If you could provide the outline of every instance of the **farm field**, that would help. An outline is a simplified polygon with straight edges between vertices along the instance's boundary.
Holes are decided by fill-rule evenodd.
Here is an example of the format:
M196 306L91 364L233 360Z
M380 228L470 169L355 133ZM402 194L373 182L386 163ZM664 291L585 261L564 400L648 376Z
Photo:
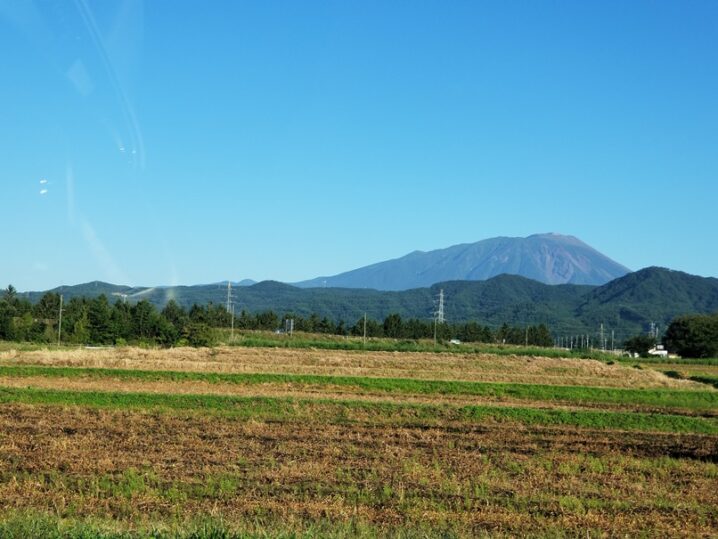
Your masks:
M713 536L718 534L718 392L710 383L669 377L656 370L588 360L509 355L226 347L207 349L18 349L7 346L0 350L0 536L144 536L191 537L338 537L615 536Z
M695 360L681 360L678 362L669 359L660 361L641 360L638 363L642 368L651 369L665 374L672 378L696 381L700 383L712 385L718 389L718 360L714 358L709 359Z

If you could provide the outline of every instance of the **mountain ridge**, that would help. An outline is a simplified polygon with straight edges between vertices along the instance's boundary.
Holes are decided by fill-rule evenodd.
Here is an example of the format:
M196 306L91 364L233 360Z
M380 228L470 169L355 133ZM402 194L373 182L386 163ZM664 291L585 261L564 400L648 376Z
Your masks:
M291 284L302 288L337 287L360 288L371 288L379 290L402 290L430 286L434 283L451 280L484 280L504 273L520 275L547 284L587 284L600 285L627 274L631 271L575 237L552 233L545 233L521 238L502 236L429 251L413 251L404 256L372 264L331 276L323 276Z
M237 290L235 297L236 312L273 310L278 314L292 313L299 316L308 316L314 313L336 321L354 322L366 314L379 321L394 312L405 318L430 319L439 290L444 290L446 315L450 322L476 321L489 326L547 324L556 334L573 335L593 333L603 324L607 332L615 331L617 339L648 331L651 322L665 328L675 316L692 313L710 313L718 311L718 278L702 277L663 268L649 267L616 279L602 286L569 284L548 285L521 276L503 274L484 281L446 281L426 287L400 291L380 291L371 289L321 288L304 289L276 281L265 281ZM226 288L218 284L174 287L130 287L93 282L71 287L59 287L51 291L64 294L66 302L78 296L92 297L103 293L116 300L134 302L145 299L161 308L172 298L186 308L195 303L202 304L213 303L223 305L226 300ZM45 292L25 292L26 297L36 303Z

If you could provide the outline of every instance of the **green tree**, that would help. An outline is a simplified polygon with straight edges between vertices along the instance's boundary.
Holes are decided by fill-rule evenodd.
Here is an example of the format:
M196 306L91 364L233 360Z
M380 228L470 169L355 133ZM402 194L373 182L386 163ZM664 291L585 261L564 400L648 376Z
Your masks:
M124 301L117 300L112 310L111 319L112 330L115 343L131 340L132 336L132 311L131 306Z
M400 314L393 313L388 315L385 319L383 324L384 332L384 336L391 338L401 338L403 335L403 324Z
M279 324L278 316L272 310L266 311L260 313L256 316L258 329L273 330L277 328Z
M132 336L139 340L151 340L155 335L157 314L153 305L146 300L142 300L134 305L131 310L132 316Z
M404 326L403 335L408 338L415 339L430 338L433 334L431 324L415 318L407 320Z
M256 319L249 313L243 309L240 314L237 320L236 324L238 328L243 329L257 329Z
M88 312L88 323L89 337L91 342L97 344L110 344L114 342L115 337L112 326L111 309L106 296L103 294L90 301Z
M47 292L42 297L38 303L34 306L33 311L35 317L39 319L48 320L55 320L59 317L60 299L59 294Z
M553 346L554 344L553 338L549 329L545 324L541 324L538 326L531 326L529 329L529 344L534 346L549 347Z
M155 339L158 344L165 347L172 347L178 340L181 330L170 322L163 316L159 316L156 320Z
M718 313L711 315L690 315L677 318L672 321L666 331L663 341L667 349L683 357L698 358L715 357L718 353Z
M14 340L14 335L13 318L14 310L4 299L0 301L0 340Z
M318 333L329 334L334 332L335 327L327 317L323 317L320 321L318 325L315 329Z
M184 310L176 301L172 299L166 304L160 315L180 331L181 331L189 321L189 316Z
M644 335L637 335L628 339L624 343L624 349L631 353L637 354L642 357L648 356L648 351L656 345L655 340L653 336L642 334Z
M214 345L216 342L216 338L214 333L210 327L207 324L191 322L185 328L183 332L183 337L191 346L198 347L208 347Z
M3 296L3 300L7 302L11 307L17 299L17 292L14 286L11 283L4 291Z

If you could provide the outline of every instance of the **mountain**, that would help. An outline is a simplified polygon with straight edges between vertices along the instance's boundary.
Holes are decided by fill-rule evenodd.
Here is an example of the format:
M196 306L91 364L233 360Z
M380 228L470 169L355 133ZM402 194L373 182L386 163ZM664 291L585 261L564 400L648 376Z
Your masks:
M499 237L427 252L416 251L397 259L377 263L333 276L320 277L294 284L303 288L332 287L359 288L371 288L379 290L402 290L430 286L435 283L452 280L485 280L501 274L511 274L518 275L547 284L577 284L600 285L627 274L630 270L595 250L575 237L556 234L538 234L523 238Z
M671 319L678 315L692 313L709 313L718 312L718 279L710 277L706 278L664 268L649 267L627 275L593 290L584 296L575 311L576 316L586 323L594 325L598 323L621 324L637 322L645 326L653 322L663 326L669 324Z
M718 312L718 279L701 277L667 269L651 267L621 277L601 286L568 284L548 285L517 275L500 275L484 281L449 281L403 291L380 291L372 289L320 288L305 289L273 281L266 281L234 290L234 300L238 315L243 310L254 312L272 310L281 316L288 312L305 317L315 313L322 317L353 323L366 313L370 318L381 320L391 313L398 313L404 318L430 319L440 290L444 291L446 317L452 323L473 320L496 328L505 322L511 325L547 324L556 335L596 334L602 323L608 335L613 331L618 341L648 330L653 321L663 330L674 317L682 314ZM96 282L52 290L64 295L66 300L78 296L108 295L111 300L126 299L129 303L145 299L161 308L172 298L188 309L193 303L204 304L211 302L223 305L226 300L226 287L220 284L176 287L132 288ZM24 294L32 301L39 301L43 291Z

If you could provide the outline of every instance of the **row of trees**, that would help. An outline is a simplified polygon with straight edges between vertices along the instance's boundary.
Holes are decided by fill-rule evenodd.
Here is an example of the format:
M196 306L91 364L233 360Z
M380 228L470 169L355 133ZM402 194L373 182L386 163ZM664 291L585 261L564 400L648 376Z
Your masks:
M389 314L382 323L372 320L366 320L366 335L372 337L384 337L410 339L425 339L432 338L435 333L438 340L446 340L454 338L467 342L499 343L510 344L526 344L536 346L553 346L553 338L547 326L543 325L524 327L511 327L506 324L495 330L475 322L452 324L443 323L437 324L431 321L412 319L404 320L397 314ZM351 335L360 336L364 334L364 319L360 318L349 330Z
M710 315L692 315L679 317L673 320L667 329L663 339L666 349L683 357L699 358L714 357L718 356L718 313Z
M710 315L688 315L675 318L668 327L662 339L662 343L667 351L688 358L705 358L718 356L718 313ZM658 340L652 335L636 335L625 341L623 349L646 357L649 351L656 346Z
M272 311L253 313L243 311L233 318L221 304L194 305L187 311L174 301L169 301L161 311L145 300L132 304L119 300L113 304L103 295L93 298L73 298L62 306L62 322L60 327L61 297L54 293L46 293L36 305L19 296L11 285L4 292L0 300L0 339L16 341L41 342L57 342L59 333L63 342L82 344L114 344L126 342L145 342L168 346L186 344L198 346L212 344L212 328L228 328L233 324L236 329L259 330L274 330L284 327L285 319L293 319L293 330L315 333L408 339L436 338L442 341L455 338L468 342L523 344L542 346L553 346L553 340L549 329L544 325L519 328L504 325L496 330L474 322L458 324L435 324L431 321L415 319L403 320L399 314L391 314L382 321L360 318L352 326L341 320L337 322L313 314L307 318L287 313L281 317Z

